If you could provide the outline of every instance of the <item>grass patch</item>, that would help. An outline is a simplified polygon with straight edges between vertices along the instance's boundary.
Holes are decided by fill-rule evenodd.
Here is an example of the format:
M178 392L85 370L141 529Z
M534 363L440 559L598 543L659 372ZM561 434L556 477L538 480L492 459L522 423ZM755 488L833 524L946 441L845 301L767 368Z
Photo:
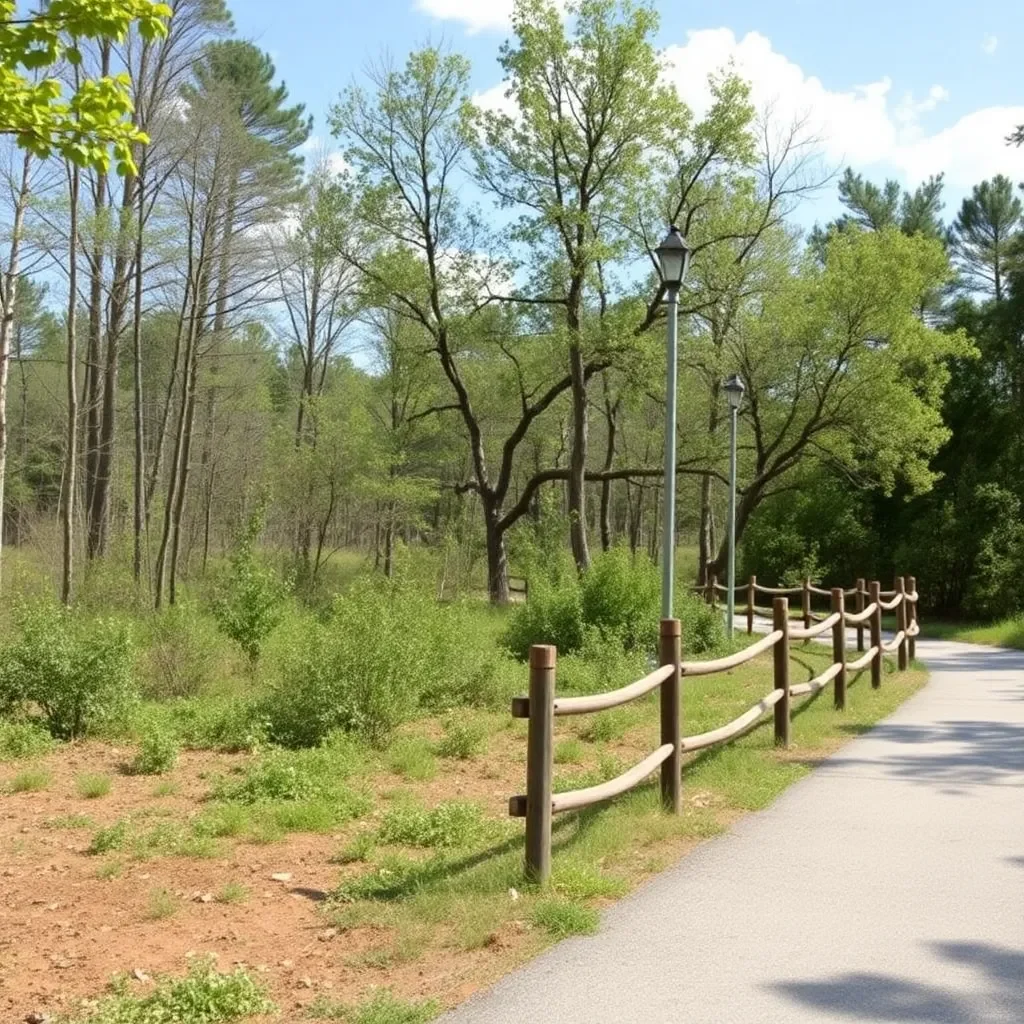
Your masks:
M102 1000L93 1008L69 1020L66 1024L220 1024L270 1012L274 1009L262 986L241 968L229 974L222 974L215 970L212 959L193 960L185 977L160 979L154 989L142 995L129 991L126 981L114 980L114 994Z
M111 789L112 782L109 776L96 773L86 773L78 777L75 782L75 790L82 799L97 799L108 795Z
M532 923L545 931L553 938L560 939L573 935L587 935L595 933L599 926L599 914L595 909L584 904L566 899L546 899L540 901L535 905L531 914Z
M15 722L0 720L0 761L17 760L41 756L49 752L55 745L49 733L36 723L28 722Z
M180 908L180 902L168 889L160 887L151 891L147 903L145 915L147 920L163 920L175 915Z
M104 862L98 866L94 873L95 877L101 880L108 881L120 876L123 872L123 864L117 860L110 860Z
M992 623L959 623L924 620L921 625L922 636L930 638L1015 649L1024 649L1024 615L1017 615Z
M44 827L55 830L74 830L94 827L94 822L86 815L78 813L59 816L49 819L44 823Z
M11 793L19 793L36 792L44 790L48 787L51 779L50 772L39 766L25 769L14 776L9 783L9 789Z
M577 738L567 738L556 744L553 753L553 759L556 764L578 764L583 761L585 750L582 743Z
M437 753L443 758L467 760L482 753L485 747L486 729L482 723L472 718L455 716L449 716L443 723L444 735L437 745Z
M396 997L388 990L381 990L366 1001L355 1005L343 1003L322 995L312 1002L306 1012L309 1019L342 1021L346 1024L428 1024L439 1012L439 1005L433 1001L419 1002L409 1002Z
M230 882L223 885L216 895L216 902L223 904L236 904L244 902L249 898L249 890L244 884L237 882Z
M332 863L343 864L360 863L368 861L377 848L377 837L375 833L369 832L362 832L357 835L332 858Z
M171 780L166 779L162 779L155 784L151 791L152 797L161 798L172 796L177 794L179 790L178 784Z
M387 752L386 761L389 770L411 781L429 781L437 774L437 764L431 744L425 737L408 736L398 738L392 743Z
M90 855L100 855L111 852L124 852L138 861L161 856L176 856L201 858L215 855L217 848L214 838L195 831L183 822L172 820L164 820L148 826L136 819L125 817L110 825L100 829L95 833L87 851Z
M378 833L378 838L381 843L430 848L442 848L463 847L494 834L496 823L487 821L477 805L460 801L444 802L430 810L411 804L400 804L387 812Z

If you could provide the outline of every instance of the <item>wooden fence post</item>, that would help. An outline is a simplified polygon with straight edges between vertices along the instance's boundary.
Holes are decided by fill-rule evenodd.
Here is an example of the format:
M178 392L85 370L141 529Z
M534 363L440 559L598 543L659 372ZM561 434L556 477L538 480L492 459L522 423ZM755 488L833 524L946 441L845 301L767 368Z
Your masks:
M908 606L909 613L908 619L909 625L917 625L919 621L918 599ZM908 657L910 662L914 662L916 655L916 638L912 636L908 638ZM907 577L907 584L910 594L917 598L917 582L914 576Z
M747 635L753 635L754 611L756 600L756 575L750 575L748 586L747 619Z
M898 669L902 672L908 668L908 641L905 634L908 626L908 605L906 601L906 586L904 576L899 576L896 580L896 586L897 596L901 598L896 610L897 614L897 632L903 631L904 636L897 648Z
M869 603L874 603L876 607L874 612L870 619L870 645L877 648L876 654L871 664L871 681L872 687L878 689L881 685L881 672L883 653L881 646L882 641L880 595L880 583L872 580L869 584Z
M833 662L842 665L834 682L834 702L836 710L845 710L846 702L846 664L845 659L846 637L846 626L844 596L843 588L833 588L831 594L831 607L832 613L838 613L839 617L838 621L833 627Z
M863 612L866 605L866 584L864 578L858 578L856 582L855 607L855 611L859 613ZM857 651L862 653L865 649L864 638L864 626L862 622L858 622L856 627L857 641Z
M527 750L526 848L526 873L530 879L542 884L550 878L551 864L554 696L557 647L546 645L535 645L530 648L529 712Z
M774 706L775 728L775 742L777 746L788 747L790 743L790 692L789 669L789 605L787 597L775 597L773 604L773 631L782 631L782 637L774 646L774 688L783 690L783 696Z
M661 794L664 808L674 814L680 814L682 810L681 793L681 680L680 674L681 652L681 624L679 619L662 619L660 625L660 665L674 665L674 672L660 687L661 744L673 745L673 753L661 764Z
M811 593L810 589L811 583L810 578L805 578L803 582L802 597L802 605L803 629L810 629L811 625Z

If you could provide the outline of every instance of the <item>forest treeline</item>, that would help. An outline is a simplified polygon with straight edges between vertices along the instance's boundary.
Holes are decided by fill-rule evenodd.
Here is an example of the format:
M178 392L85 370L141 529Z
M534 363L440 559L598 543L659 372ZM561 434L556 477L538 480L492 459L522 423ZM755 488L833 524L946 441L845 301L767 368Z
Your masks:
M868 573L916 572L927 604L948 613L996 614L1017 609L1024 562L1024 362L1024 219L1016 184L1001 175L981 183L946 222L940 175L910 192L847 171L837 183L847 215L807 236L795 224L799 203L837 185L808 126L754 107L747 84L727 68L709 81L710 103L697 115L662 78L654 10L625 0L580 0L567 20L549 0L520 0L498 64L508 90L497 107L475 101L465 57L430 45L397 62L384 57L339 89L328 117L334 152L317 152L311 119L280 82L268 54L236 36L222 0L174 0L164 35L138 22L120 40L86 38L57 69L67 82L125 73L133 132L120 141L120 167L89 154L12 145L4 179L0 425L4 544L43 553L65 602L97 565L124 566L151 605L174 604L180 585L262 526L261 550L277 552L302 592L314 592L337 551L362 548L390 575L398 543L441 551L445 572L485 578L492 601L508 601L510 558L556 533L580 570L614 544L657 558L664 406L664 305L653 253L670 223L680 226L693 252L680 303L679 536L698 545L698 577L723 576L728 421L721 381L739 372L747 389L740 417L738 530L744 571L779 580L805 575L844 583Z

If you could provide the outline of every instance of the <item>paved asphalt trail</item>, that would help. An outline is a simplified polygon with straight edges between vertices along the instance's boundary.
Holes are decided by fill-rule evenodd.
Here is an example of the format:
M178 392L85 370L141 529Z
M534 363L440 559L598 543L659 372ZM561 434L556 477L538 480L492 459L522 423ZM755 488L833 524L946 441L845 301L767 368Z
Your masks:
M944 642L918 641L918 657L932 669L930 684L871 732L853 741L765 811L747 817L609 910L596 937L569 939L440 1020L446 1024L757 1024L843 1022L1024 1023L1024 653Z

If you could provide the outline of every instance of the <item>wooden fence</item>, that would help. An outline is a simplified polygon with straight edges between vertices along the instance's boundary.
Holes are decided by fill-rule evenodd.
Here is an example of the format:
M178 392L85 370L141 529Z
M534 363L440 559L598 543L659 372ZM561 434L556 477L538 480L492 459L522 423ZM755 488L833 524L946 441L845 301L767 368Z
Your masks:
M776 744L785 748L790 742L791 698L817 693L832 682L836 710L845 709L848 673L870 669L873 689L881 686L883 655L896 652L899 670L905 670L914 655L914 639L919 633L916 580L900 577L894 590L882 592L879 583L859 580L852 590L812 588L807 580L802 588L766 588L751 580L748 587L748 628L753 633L756 593L772 594L772 630L740 652L708 661L681 661L681 625L678 619L661 620L658 668L643 678L617 690L586 696L556 697L555 688L557 652L554 646L536 645L530 649L529 695L512 699L512 716L528 719L526 793L509 799L509 815L526 818L526 867L528 876L543 884L550 876L553 815L599 803L631 790L660 767L662 803L669 813L681 814L681 755L732 741L752 730L773 713ZM599 712L631 702L658 688L660 699L660 746L620 776L597 785L567 792L553 793L553 734L555 717ZM681 680L730 671L768 651L773 651L774 687L770 693L734 720L708 732L689 736L682 735ZM809 682L790 684L790 642L813 640L831 634L832 664ZM889 641L882 640L882 612L896 610L897 630ZM859 658L847 661L847 627L857 627ZM794 625L790 618L789 597L800 593L803 625ZM827 615L815 615L810 600L814 595L829 595L831 609ZM856 611L846 611L847 596L855 597ZM865 627L871 644L864 651ZM710 583L712 598L717 585Z

